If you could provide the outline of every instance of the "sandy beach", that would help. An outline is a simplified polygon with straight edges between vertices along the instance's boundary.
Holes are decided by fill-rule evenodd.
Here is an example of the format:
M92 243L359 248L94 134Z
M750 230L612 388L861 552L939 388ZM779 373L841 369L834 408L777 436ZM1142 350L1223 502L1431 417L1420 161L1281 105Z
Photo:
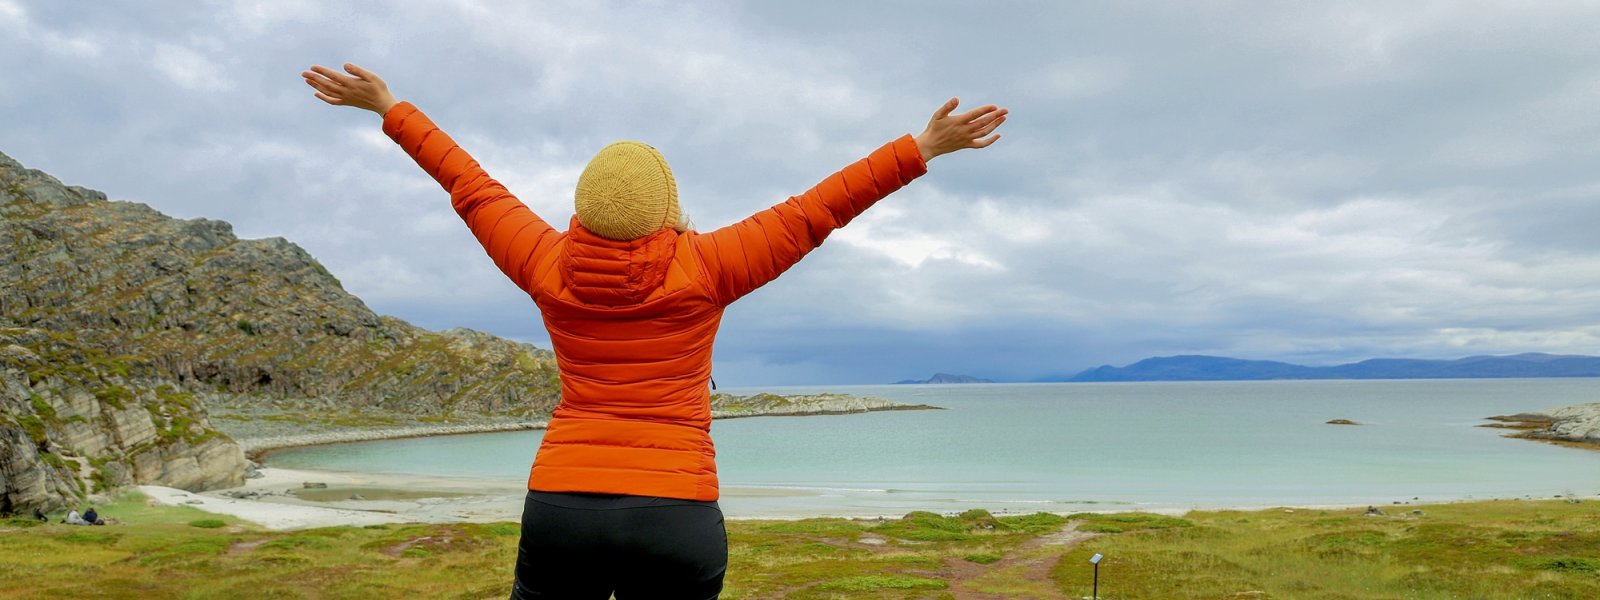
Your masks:
M158 486L138 486L152 501L167 505L190 506L204 511L234 516L276 530L389 523L519 522L527 487L521 482L384 474L355 473L267 467L259 469L261 476L235 488L197 492ZM723 500L771 502L818 496L818 492L800 489L724 487ZM897 517L901 514L878 515L860 514L827 514L797 509L791 514L764 514L757 516L728 516L732 519L795 519L825 516L878 517Z
M140 491L161 504L191 506L206 511L238 517L274 530L386 523L500 522L520 519L525 485L495 481L263 468L259 478L247 480L246 486L195 493L161 486L139 486ZM307 488L308 484L327 486Z

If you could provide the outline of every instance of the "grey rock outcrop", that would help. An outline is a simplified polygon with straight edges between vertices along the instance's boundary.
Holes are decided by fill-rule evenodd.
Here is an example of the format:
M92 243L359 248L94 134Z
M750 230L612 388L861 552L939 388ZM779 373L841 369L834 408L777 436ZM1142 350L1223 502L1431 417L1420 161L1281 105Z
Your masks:
M153 370L128 360L75 346L71 334L57 334L37 329L0 328L0 513L14 513L37 507L49 510L65 507L93 494L132 484L156 484L194 491L238 485L243 481L246 462L240 446L210 428L203 406L171 383L151 376Z
M1550 423L1548 427L1527 432L1529 437L1592 444L1600 444L1600 401L1545 411L1540 414L1549 417Z

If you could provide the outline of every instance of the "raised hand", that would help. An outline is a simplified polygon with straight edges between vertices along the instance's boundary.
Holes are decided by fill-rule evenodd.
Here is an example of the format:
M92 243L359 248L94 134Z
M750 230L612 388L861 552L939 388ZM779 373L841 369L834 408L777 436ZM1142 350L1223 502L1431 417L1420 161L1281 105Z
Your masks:
M351 63L345 63L344 68L349 75L316 64L302 74L306 83L316 91L316 97L331 105L350 106L372 111L381 116L397 103L384 81L374 73Z
M925 163L937 156L968 148L985 148L999 139L1001 135L991 133L1006 120L1008 110L990 104L958 115L950 115L960 102L953 97L934 113L925 130L914 138Z

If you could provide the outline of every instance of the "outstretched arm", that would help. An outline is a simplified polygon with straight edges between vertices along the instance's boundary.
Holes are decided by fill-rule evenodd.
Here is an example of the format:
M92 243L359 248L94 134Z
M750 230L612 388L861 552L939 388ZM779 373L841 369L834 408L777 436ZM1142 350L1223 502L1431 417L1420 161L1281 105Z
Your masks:
M469 227L498 267L522 289L531 290L531 273L535 257L554 245L562 236L483 170L475 160L414 106L407 102L397 102L382 79L373 73L353 64L345 64L346 75L322 66L315 66L302 74L308 84L316 90L316 97L332 105L349 106L372 111L383 117L383 130L450 194L453 207Z
M953 98L936 110L925 131L915 137L907 135L876 150L872 154L823 180L805 193L734 224L695 238L695 248L714 283L717 302L728 304L778 277L821 243L833 230L841 227L879 200L926 172L929 159L962 149L987 147L1000 137L993 131L1006 120L1008 110L989 105L958 115L951 114L959 102Z

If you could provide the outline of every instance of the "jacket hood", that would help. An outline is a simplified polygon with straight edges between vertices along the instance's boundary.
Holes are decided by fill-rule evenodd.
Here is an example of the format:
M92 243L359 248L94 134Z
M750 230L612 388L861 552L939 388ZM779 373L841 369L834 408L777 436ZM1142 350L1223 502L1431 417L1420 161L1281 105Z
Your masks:
M672 229L660 229L648 235L630 240L612 240L598 235L584 227L574 215L559 257L560 265L572 295L582 302L606 306L625 306L641 303L664 282L673 255L679 233Z

